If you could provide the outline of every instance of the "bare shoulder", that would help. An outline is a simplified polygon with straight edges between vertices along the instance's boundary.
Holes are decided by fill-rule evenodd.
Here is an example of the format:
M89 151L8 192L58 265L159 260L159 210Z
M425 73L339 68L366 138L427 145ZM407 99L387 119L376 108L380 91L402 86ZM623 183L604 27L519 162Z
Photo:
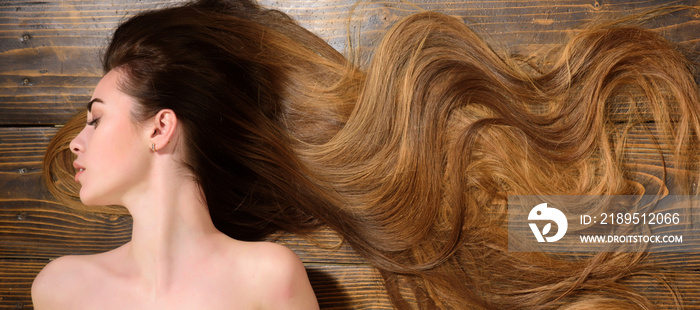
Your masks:
M303 268L303 264L297 255L290 249L282 245L272 242L251 242L247 244L250 248L249 253L250 253L249 258L259 264L264 265L270 265L270 267L275 267L280 268L284 267L292 269L298 269L298 267Z
M75 297L80 295L80 286L84 285L90 270L89 266L93 265L91 256L64 256L52 261L44 267L34 280L31 291L32 298L35 309L67 309L74 308L72 303L75 299Z
M256 293L260 293L259 300L263 301L262 309L318 309L317 301L307 275L305 267L297 255L287 247L271 242L253 242L246 245L244 264L249 266L251 271L255 273L251 285Z

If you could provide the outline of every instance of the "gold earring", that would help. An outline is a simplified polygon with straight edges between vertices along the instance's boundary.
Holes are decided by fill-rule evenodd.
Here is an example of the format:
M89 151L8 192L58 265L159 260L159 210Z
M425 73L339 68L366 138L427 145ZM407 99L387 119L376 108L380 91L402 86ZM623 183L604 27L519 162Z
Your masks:
M156 151L155 148L155 143L152 143L151 145L151 149L154 153Z

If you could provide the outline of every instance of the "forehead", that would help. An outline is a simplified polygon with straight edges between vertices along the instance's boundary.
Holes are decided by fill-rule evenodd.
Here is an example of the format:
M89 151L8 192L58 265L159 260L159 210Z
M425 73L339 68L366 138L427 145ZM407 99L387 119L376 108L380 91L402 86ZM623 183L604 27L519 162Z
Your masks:
M93 99L99 95L118 95L115 93L119 92L118 85L119 80L122 74L116 70L112 70L103 76L96 86L93 95Z
M111 70L101 78L94 90L90 103L88 106L88 111L90 111L92 106L92 102L102 103L106 104L123 105L130 106L134 100L119 89L119 82L123 75L124 74L117 70Z

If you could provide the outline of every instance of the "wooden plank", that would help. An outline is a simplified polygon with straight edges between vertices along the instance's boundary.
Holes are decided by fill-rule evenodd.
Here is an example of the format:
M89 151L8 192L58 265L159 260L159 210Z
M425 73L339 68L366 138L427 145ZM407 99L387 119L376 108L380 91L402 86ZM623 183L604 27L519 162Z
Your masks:
M413 1L371 1L354 6L355 2L341 1L322 1L301 0L297 1L260 1L261 4L280 9L297 20L305 27L326 40L339 51L344 51L347 34L348 20L352 16L351 29L359 29L365 37L359 47L369 47L381 34L403 16L424 10L437 11L462 19L488 42L498 50L504 49L523 52L536 50L544 45L561 43L567 36L587 23L603 18L609 19L638 13L662 6L668 5L668 1L658 0L639 2L631 1L558 1L554 0L542 1L430 1L423 0ZM697 41L698 17L695 13L686 11L661 17L648 24L648 27L657 29L679 44L690 47ZM681 1L673 3L680 5L695 5L695 1Z
M57 128L11 128L0 128L0 200L7 199L23 199L46 200L51 198L41 180L41 164L45 150L50 140L56 134Z
M5 309L33 309L31 298L31 286L34 278L48 261L16 260L0 260L0 308Z
M515 41L506 44L530 45L549 41L542 33L568 33L560 30L580 28L582 24L603 17L610 18L633 14L668 5L668 1L658 0L640 2L620 1L582 1L578 0L560 1L555 0L539 1L501 1L491 0L475 2L461 1L418 0L409 2L393 1L376 1L361 3L357 1L337 0L316 1L310 0L260 0L261 5L279 10L288 14L324 39L331 41L337 40L342 47L346 38L346 28L348 20L362 22L368 31L385 29L399 18L425 9L463 18L470 24L475 24L478 32L495 36L507 36ZM15 38L18 43L31 44L26 40L20 40L22 34L33 31L40 35L34 37L43 45L54 45L62 39L71 38L98 46L106 43L106 38L117 23L132 15L149 9L177 4L183 0L166 0L138 2L121 1L115 2L101 1L60 1L28 2L15 0L5 2L0 10L3 14L0 31L4 38ZM649 26L667 32L677 33L676 42L691 43L698 38L692 31L699 17L692 11L685 11L656 18ZM674 5L696 5L695 0L675 1ZM519 35L513 36L514 30Z
M307 273L322 309L393 309L384 290L382 281L374 269L366 265L307 264ZM0 260L0 309L32 309L30 289L34 278L48 261L44 260Z
M23 202L15 202L2 201L0 205L0 259L52 259L59 256L75 254L91 254L111 250L130 240L131 226L131 217L102 214L82 214L56 204ZM341 239L332 231L323 229L304 238L289 234L270 239L291 248L305 263L316 264L322 263L357 264L366 263L349 246L341 243ZM651 253L650 256L655 263L662 267L700 268L700 253ZM581 254L573 254L574 258Z
M313 287L322 309L394 309L389 301L383 285L383 281L374 268L366 265L342 265L328 264L326 265L307 265L307 273Z
M696 269L686 269L678 268L665 270L663 275L643 274L623 280L622 283L634 288L638 292L656 304L659 309L700 309L700 270ZM676 297L668 288L673 288ZM678 307L676 304L678 299Z
M127 216L122 216L102 214L81 214L55 203L32 201L0 200L0 257L4 258L27 259L44 259L71 254L88 254L107 251L117 247L131 239L131 218Z
M72 113L84 107L101 73L99 56L115 26L128 16L149 9L182 2L177 0L132 3L128 1L71 1L23 2L25 1L6 1L0 8L0 124L55 124L65 122ZM377 1L356 5L351 1L340 0L322 1L283 1L263 0L261 4L287 13L342 52L347 52L346 39L360 35L362 39L355 43L358 51L368 53L387 28L406 15L423 10L434 10L461 18L497 50L529 54L542 48L562 42L586 23L605 16L610 17L637 13L666 4L666 1L658 0L640 2L594 1L501 1L453 2L424 0L408 2ZM690 10L683 10L656 18L645 26L655 29L688 51L690 57L699 57L700 14ZM686 0L673 3L695 5L694 1Z
M65 255L76 254L91 254L111 250L129 241L131 236L132 217L109 214L78 212L53 202L12 200L0 200L0 258L23 259L50 259ZM296 252L305 263L360 263L364 261L349 247L341 243L340 238L332 231L323 229L311 234L306 240L292 234L283 234L271 239L287 246Z
M700 253L649 253L649 261L658 266L667 268L672 269L678 266L682 266L687 269L697 271L695 272L700 272Z

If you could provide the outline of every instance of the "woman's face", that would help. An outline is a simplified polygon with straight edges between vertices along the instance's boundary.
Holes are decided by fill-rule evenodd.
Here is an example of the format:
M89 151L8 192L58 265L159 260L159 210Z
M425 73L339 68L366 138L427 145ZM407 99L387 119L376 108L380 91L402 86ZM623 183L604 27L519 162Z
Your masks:
M130 117L130 110L136 101L118 89L118 82L123 74L117 70L112 70L103 77L96 87L88 108L87 125L71 143L69 148L77 155L77 159L74 163L77 173L74 179L81 184L80 197L82 202L88 205L124 205L125 201L136 196L139 190L143 190L149 169L150 145L149 136L145 129L133 123Z

